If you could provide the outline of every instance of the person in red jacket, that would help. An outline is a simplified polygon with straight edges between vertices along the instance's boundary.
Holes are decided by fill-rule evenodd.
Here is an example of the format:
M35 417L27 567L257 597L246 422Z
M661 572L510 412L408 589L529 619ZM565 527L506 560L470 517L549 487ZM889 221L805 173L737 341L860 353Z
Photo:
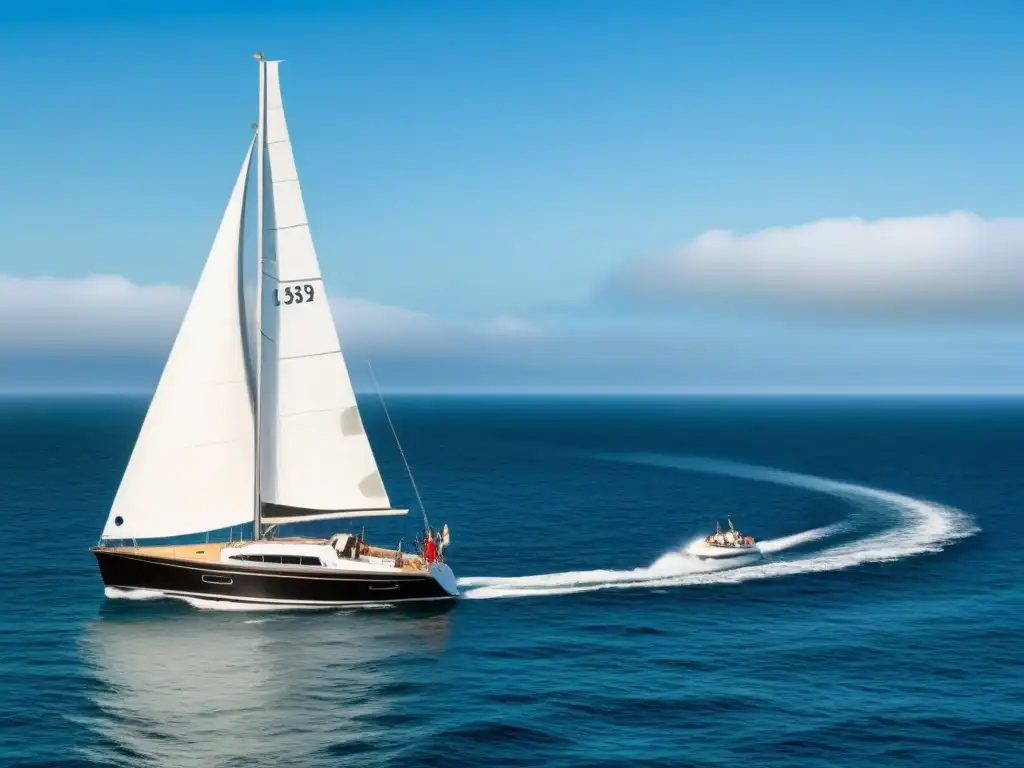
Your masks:
M429 564L433 562L436 558L436 544L431 533L428 528L426 535L423 551L425 561Z

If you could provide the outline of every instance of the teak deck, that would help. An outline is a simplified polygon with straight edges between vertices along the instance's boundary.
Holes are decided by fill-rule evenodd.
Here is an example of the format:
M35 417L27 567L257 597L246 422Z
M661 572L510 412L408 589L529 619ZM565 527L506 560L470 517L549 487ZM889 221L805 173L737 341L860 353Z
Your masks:
M108 551L130 553L146 556L177 560L203 562L221 562L221 552L226 547L235 547L253 542L225 542L209 543L198 545L172 545L135 547L131 546L107 546L97 548ZM424 561L419 556L402 552L403 561L402 570L409 571L427 571ZM387 559L394 559L399 552L378 547L363 545L361 554ZM280 538L271 541L285 543L327 545L329 540L306 538Z

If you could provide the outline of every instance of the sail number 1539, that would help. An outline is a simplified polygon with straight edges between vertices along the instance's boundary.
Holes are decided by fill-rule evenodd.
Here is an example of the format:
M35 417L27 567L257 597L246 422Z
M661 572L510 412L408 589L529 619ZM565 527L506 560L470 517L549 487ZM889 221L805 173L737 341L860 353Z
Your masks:
M282 289L273 289L273 298L275 306L297 304L313 301L315 296L314 287L309 284L287 286Z

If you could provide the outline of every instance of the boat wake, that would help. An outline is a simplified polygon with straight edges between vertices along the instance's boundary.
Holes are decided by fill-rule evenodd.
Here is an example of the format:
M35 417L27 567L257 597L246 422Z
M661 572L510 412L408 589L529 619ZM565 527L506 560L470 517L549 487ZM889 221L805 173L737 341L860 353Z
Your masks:
M641 588L656 589L679 586L726 583L843 569L866 563L890 561L941 550L946 546L979 530L970 517L958 509L871 487L782 470L712 459L644 454L614 454L599 458L643 465L714 474L777 484L824 493L852 502L861 512L883 517L895 524L882 532L800 556L764 561L758 554L721 561L698 560L690 549L701 542L699 538L676 550L664 554L651 565L626 571L604 570L566 572L517 577L465 577L458 582L466 599L481 599L569 594L608 589ZM812 542L825 540L851 529L851 520L758 543L761 554L775 555Z
M163 599L166 595L162 592L153 590L135 589L124 589L116 587L105 587L104 592L105 596L110 599L141 600L150 600Z

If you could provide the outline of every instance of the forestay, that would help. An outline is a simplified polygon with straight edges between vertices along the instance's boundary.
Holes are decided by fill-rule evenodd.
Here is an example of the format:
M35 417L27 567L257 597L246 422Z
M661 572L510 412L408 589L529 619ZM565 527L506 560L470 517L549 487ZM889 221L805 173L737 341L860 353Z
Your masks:
M248 171L253 148L250 144L209 255L151 402L103 532L103 538L131 539L169 537L219 529L253 521L254 420L245 346L244 307L240 276L244 209Z
M266 62L266 135L264 183L264 226L261 406L261 465L262 517L268 523L337 517L405 513L392 509L365 432L337 334L306 215L281 98L277 62Z

